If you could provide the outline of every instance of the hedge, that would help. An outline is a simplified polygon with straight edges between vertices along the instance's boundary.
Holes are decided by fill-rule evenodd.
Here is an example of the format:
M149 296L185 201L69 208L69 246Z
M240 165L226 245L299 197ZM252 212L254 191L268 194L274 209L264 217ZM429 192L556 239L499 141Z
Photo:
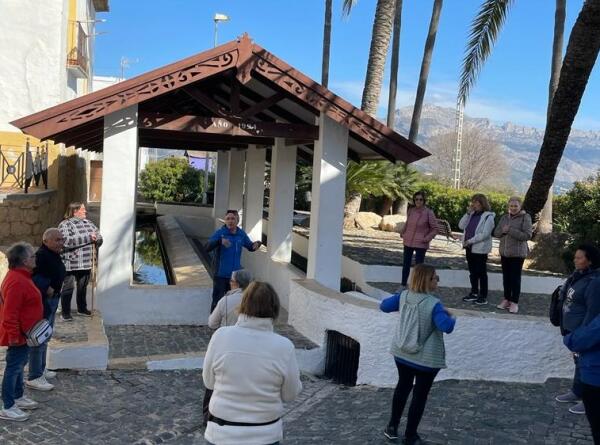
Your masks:
M447 220L450 224L453 230L458 230L458 223L461 217L464 215L473 195L478 192L473 190L461 189L458 190L435 182L422 182L417 185L417 189L425 192L427 197L427 206L433 210L437 218ZM490 202L491 210L496 213L496 223L506 211L509 195L495 192L485 194Z

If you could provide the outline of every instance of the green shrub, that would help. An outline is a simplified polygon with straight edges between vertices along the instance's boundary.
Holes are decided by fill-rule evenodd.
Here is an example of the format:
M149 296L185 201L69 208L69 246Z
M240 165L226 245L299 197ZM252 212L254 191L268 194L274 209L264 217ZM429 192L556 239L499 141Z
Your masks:
M570 234L571 240L570 245L574 248L578 244L585 242L589 242L598 244L600 240L600 172L596 175L575 183L572 189L565 194L554 198L553 207L553 219L557 230Z
M457 190L448 186L436 182L430 181L417 184L417 190L424 190L427 196L427 204L434 212L437 218L448 220L453 230L458 230L458 223L461 217L464 215L472 197L477 191L463 189ZM498 221L499 217L506 212L509 195L495 192L485 193L490 203L491 210L496 213L496 221Z
M139 184L139 191L145 199L153 201L166 202L201 202L204 189L204 171L196 169L190 166L185 158L167 158L156 162L148 164L144 170L140 173ZM214 184L214 175L209 173L209 182Z

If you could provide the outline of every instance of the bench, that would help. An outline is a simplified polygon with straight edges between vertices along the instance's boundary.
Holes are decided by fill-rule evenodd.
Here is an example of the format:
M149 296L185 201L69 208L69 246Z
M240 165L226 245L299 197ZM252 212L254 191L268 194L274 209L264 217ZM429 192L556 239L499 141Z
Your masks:
M436 219L438 230L437 234L445 237L447 244L451 243L455 246L452 247L456 247L457 242L462 248L462 244L460 241L452 232L450 224L447 220L441 219Z

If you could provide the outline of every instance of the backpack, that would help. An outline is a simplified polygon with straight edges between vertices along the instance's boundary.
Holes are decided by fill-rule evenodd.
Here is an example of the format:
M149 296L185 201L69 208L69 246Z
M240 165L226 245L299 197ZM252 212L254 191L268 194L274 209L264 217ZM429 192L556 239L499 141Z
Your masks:
M549 310L549 318L552 325L557 327L561 325L562 313L564 301L564 297L561 291L563 285L559 285L552 293L551 300Z
M401 296L399 303L399 318L394 339L394 342L401 352L409 354L414 354L419 352L423 348L424 340L420 339L420 324L419 305L430 297L424 298L416 304L408 302L409 291L405 291Z

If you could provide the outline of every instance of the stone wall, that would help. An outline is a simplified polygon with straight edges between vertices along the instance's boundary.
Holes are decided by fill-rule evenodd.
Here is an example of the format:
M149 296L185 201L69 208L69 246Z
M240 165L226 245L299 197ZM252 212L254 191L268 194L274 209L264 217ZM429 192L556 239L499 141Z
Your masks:
M8 246L1 246L0 244L0 283L1 283L8 268L6 257L4 253L7 247Z
M57 192L52 190L37 192L0 195L0 245L9 245L18 241L26 241L36 246L40 245L43 232L49 227L56 226L60 221L56 207L56 200Z

